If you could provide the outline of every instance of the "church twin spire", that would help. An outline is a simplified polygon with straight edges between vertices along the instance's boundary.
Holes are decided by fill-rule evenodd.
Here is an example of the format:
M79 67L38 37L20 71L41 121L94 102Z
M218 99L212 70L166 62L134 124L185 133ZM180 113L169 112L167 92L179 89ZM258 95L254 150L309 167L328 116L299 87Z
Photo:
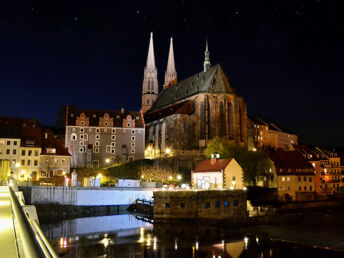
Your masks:
M164 89L177 84L177 73L175 67L174 55L173 46L173 39L171 36L170 43L169 54L168 58L167 69L165 73L165 78Z
M155 65L154 47L153 42L153 33L151 32L146 66L144 70L144 78L142 88L142 111L145 112L151 108L157 97L159 89L158 85L157 74L157 69ZM164 89L177 84L177 73L175 67L174 53L173 46L173 39L171 36L167 66L165 73ZM208 47L208 41L206 41L205 59L203 64L204 68L204 72L208 71L210 67L210 61Z

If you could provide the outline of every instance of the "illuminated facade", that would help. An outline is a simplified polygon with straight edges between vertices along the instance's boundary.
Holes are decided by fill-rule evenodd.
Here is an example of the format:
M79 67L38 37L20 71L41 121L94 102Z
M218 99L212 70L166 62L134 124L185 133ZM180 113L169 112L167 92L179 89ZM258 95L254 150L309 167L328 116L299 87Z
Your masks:
M249 122L250 132L249 138L252 138L251 142L253 142L254 147L259 148L268 148L288 150L293 145L298 144L298 136L286 130L281 129L272 123L268 123L257 117L252 118L248 118Z
M145 133L143 116L141 112L129 111L122 110L118 111L92 110L86 110L73 109L67 110L65 144L71 156L71 168L96 167L102 167L111 165L113 163L133 161L144 158Z
M161 153L165 153L165 149L170 148L174 150L186 150L202 148L206 147L209 141L217 137L222 137L239 145L247 146L247 108L243 98L237 94L236 89L232 87L227 76L220 65L210 66L209 55L208 49L206 48L204 66L204 70L174 85L164 88L151 108L144 114L146 125L146 144L152 145L154 149ZM179 139L183 139L181 144L178 144Z

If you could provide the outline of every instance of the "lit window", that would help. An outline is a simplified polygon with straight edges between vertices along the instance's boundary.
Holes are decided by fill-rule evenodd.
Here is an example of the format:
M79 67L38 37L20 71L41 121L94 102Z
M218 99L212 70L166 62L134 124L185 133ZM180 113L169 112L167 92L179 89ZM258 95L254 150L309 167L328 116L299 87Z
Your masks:
M282 177L282 181L285 181L285 177Z
M287 177L287 181L290 181L290 177Z

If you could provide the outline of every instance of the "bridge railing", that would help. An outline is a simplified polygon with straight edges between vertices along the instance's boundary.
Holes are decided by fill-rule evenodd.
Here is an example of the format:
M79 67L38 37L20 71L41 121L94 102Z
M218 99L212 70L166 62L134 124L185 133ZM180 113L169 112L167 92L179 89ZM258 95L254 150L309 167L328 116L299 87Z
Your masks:
M35 220L31 220L28 213L25 214L22 207L19 202L12 188L9 187L10 196L12 208L14 223L16 228L17 236L17 243L20 243L21 247L17 250L22 250L24 254L18 254L19 257L23 256L24 257L36 258L37 257L51 257L56 258L58 257L51 245L44 235L38 224Z

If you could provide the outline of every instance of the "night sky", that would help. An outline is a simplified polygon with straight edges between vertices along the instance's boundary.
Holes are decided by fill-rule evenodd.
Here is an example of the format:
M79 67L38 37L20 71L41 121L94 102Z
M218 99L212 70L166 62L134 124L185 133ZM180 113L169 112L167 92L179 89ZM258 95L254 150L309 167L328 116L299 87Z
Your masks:
M205 40L209 40L210 59L212 64L221 63L232 84L245 99L249 115L255 115L289 129L300 135L301 141L315 145L344 146L343 98L344 94L344 26L343 9L339 1L323 0L270 1L240 0L189 1L169 0L153 1L149 0L127 1L25 1L1 1L0 6L0 55L1 115L36 118L45 125L54 126L59 108L64 105L75 105L81 108L102 109L124 109L139 110L141 103L141 89L148 48L149 34L153 30L155 55L161 90L167 62L169 39L173 35L176 65L179 81L200 71L203 67Z

